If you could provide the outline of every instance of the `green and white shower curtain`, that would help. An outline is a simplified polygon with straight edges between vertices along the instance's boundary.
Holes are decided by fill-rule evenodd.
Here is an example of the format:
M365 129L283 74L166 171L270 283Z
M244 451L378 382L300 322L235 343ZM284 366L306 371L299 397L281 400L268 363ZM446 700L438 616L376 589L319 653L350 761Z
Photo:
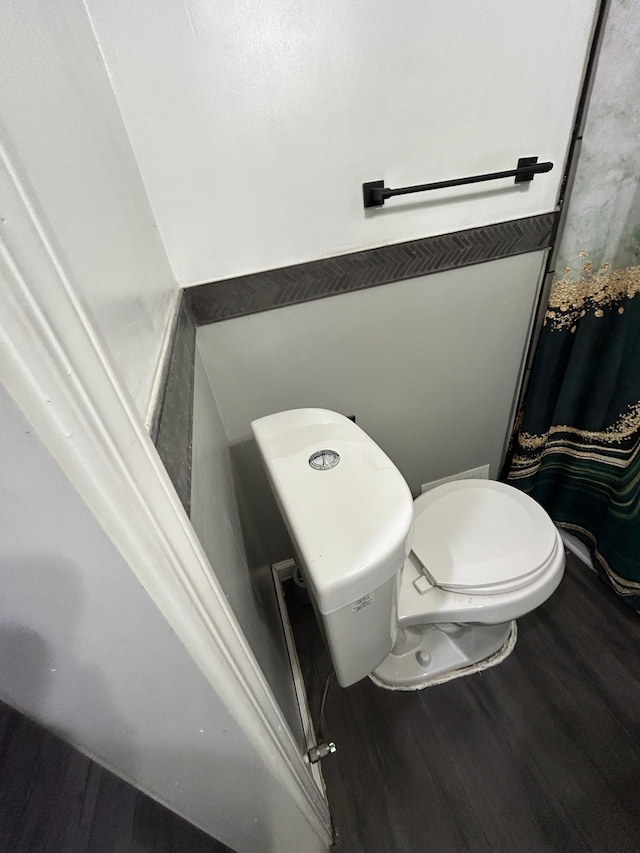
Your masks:
M601 54L598 63L574 188L561 241L555 277L522 413L514 438L508 481L539 500L559 526L576 536L589 548L594 564L608 584L630 604L640 611L640 100L636 94L640 89L640 19L631 0L614 0L610 7Z
M614 589L640 610L640 265L578 282L559 281L554 286L538 348L522 420L516 435L508 482L529 493L544 506L557 523L589 547L594 564Z

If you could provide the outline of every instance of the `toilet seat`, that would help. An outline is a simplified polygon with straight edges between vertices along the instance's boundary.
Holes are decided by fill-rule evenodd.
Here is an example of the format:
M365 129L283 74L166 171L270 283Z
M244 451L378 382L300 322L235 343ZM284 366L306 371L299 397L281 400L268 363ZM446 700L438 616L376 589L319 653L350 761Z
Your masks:
M414 530L412 551L430 584L450 592L472 595L495 595L515 591L529 585L546 572L556 557L558 546L557 532L547 513L529 496L513 487L490 480L461 480L444 484L418 497L414 503Z

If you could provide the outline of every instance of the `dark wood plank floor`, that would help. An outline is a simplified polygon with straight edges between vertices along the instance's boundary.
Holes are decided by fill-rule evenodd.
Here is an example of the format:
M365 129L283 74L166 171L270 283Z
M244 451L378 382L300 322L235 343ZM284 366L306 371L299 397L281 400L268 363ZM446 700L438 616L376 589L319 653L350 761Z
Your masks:
M233 853L229 848L205 834L103 768L49 732L6 705L0 702L0 853Z
M640 851L640 618L624 605L587 569L569 554L567 572L559 590L538 610L519 620L519 638L512 656L492 670L413 693L387 692L366 679L346 690L333 683L327 700L326 729L339 751L322 762L340 853L453 853L490 851L507 853ZM312 709L318 710L323 682L330 664L310 610L292 600L289 606Z

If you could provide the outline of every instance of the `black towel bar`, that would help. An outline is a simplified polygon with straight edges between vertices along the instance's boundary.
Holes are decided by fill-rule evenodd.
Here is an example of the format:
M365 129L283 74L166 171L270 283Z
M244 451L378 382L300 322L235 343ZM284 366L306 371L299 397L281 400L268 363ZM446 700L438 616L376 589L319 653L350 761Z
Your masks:
M515 178L515 184L533 181L535 174L548 172L554 167L552 162L537 163L538 157L527 157L518 159L517 169L473 176L401 188L388 188L384 186L384 180L363 183L364 208L383 206L386 199L395 196L446 188L511 177Z

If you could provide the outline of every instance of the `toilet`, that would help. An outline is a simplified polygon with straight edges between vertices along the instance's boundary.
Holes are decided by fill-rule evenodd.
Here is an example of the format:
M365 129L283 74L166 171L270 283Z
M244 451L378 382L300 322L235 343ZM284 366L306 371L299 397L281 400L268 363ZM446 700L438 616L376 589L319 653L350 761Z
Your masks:
M291 538L295 556L331 655L338 681L344 688L368 676L382 688L412 691L493 666L505 658L516 644L516 620L540 605L557 589L564 571L565 557L561 537L547 513L529 496L510 486L489 480L457 480L440 485L413 500L409 487L395 465L365 432L350 419L325 409L307 408L276 413L253 421L252 430L273 492Z

